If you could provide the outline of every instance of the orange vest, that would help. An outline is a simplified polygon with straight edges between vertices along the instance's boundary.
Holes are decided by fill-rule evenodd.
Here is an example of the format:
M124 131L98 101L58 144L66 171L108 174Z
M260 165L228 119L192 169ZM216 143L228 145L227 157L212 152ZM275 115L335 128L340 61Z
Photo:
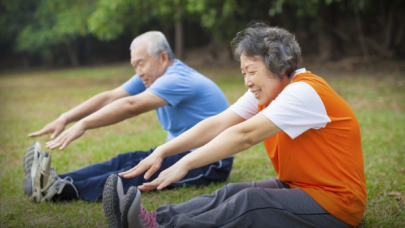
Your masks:
M265 140L264 142L267 153L271 160L279 179L288 184L292 188L300 188L306 192L326 210L339 219L351 225L356 226L360 223L365 210L366 200L366 188L364 170L364 165L361 142L360 128L354 113L349 106L323 79L307 71L307 72L296 75L291 83L301 81L310 85L317 93L323 102L328 116L332 120L325 127L317 130L309 129L294 139L290 138L286 133L281 132ZM267 107L259 105L259 112Z

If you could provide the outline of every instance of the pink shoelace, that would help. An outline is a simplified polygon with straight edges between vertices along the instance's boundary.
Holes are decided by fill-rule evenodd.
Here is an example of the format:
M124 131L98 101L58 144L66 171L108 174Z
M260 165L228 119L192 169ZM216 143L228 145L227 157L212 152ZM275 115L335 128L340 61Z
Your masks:
M141 204L141 210L140 215L141 221L144 225L145 227L152 228L157 228L156 217L156 205L155 207L155 211L153 212L148 212Z

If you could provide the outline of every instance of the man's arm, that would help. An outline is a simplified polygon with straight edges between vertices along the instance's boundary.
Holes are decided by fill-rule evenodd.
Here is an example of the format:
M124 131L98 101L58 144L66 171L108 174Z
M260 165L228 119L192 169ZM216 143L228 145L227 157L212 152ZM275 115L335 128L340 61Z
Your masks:
M121 176L128 178L134 177L141 174L146 171L144 178L147 180L159 169L163 158L203 146L217 136L226 129L244 121L244 119L234 112L228 109L218 115L205 119L190 129L174 139L159 147L149 156L143 160L136 166L130 170L119 174Z
M186 175L189 170L209 164L220 160L247 149L260 142L282 131L272 121L262 114L259 114L244 122L227 129L206 145L185 156L172 166L162 172L156 179L149 183L145 183L139 187L140 190L145 191L156 188L160 190L172 183L181 180Z
M54 140L46 143L46 148L51 149L59 148L62 151L69 143L83 135L86 130L97 128L117 123L128 118L133 117L145 112L159 108L168 104L164 99L150 92L146 91L137 95L120 99L107 105L96 112L84 118L67 130Z
M34 137L50 133L52 133L50 138L53 139L59 135L64 129L66 125L70 123L81 119L93 113L114 101L124 97L129 96L129 94L121 87L116 88L116 89L100 93L87 100L74 108L63 114L58 118L52 122L48 124L42 129L39 131L32 133L27 136Z

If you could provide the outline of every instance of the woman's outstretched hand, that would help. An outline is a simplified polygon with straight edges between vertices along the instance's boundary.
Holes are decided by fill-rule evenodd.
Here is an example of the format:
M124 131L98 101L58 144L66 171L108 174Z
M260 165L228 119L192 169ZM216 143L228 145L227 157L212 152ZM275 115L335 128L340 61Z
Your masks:
M160 173L160 175L154 180L152 182L146 183L140 186L138 186L139 190L144 191L148 191L157 188L157 190L161 190L166 187L172 183L176 182L184 178L188 172L189 171L188 167L185 163L180 160L176 163L170 167Z
M144 159L137 165L131 169L127 171L117 174L120 176L126 178L131 178L139 175L145 172L144 179L147 180L157 171L158 171L161 166L163 158L163 157L160 152L158 147L149 156Z

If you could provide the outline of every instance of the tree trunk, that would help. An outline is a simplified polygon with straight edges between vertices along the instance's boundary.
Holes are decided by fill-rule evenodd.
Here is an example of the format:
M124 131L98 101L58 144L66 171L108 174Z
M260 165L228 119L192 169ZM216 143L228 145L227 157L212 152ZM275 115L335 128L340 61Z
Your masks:
M356 25L359 39L360 46L364 57L365 62L369 62L369 54L367 46L365 37L363 32L361 19L360 16L357 4L354 8L355 18Z
M338 52L340 44L339 41L328 26L336 27L336 19L334 11L332 4L328 5L325 5L324 1L320 1L320 5L319 10L317 17L318 35L318 47L319 59L323 62L331 60Z
M169 26L165 23L163 23L162 26L162 31L166 38L170 46L173 47L173 40L171 36L170 37L170 33Z
M209 50L211 55L214 60L217 60L218 58L218 50L217 39L213 33L212 34L210 40L209 46Z
M78 57L77 48L69 42L67 43L66 44L66 45L68 56L70 60L73 67L78 67L79 65Z
M22 59L23 63L23 68L25 69L29 69L30 67L30 60L29 55L26 51L25 53L24 51Z
M181 21L177 21L175 25L175 54L178 59L182 59L183 57L183 29Z
M85 41L86 49L86 63L88 67L91 67L92 66L91 53L91 37L90 33L87 33L86 36L86 43Z

